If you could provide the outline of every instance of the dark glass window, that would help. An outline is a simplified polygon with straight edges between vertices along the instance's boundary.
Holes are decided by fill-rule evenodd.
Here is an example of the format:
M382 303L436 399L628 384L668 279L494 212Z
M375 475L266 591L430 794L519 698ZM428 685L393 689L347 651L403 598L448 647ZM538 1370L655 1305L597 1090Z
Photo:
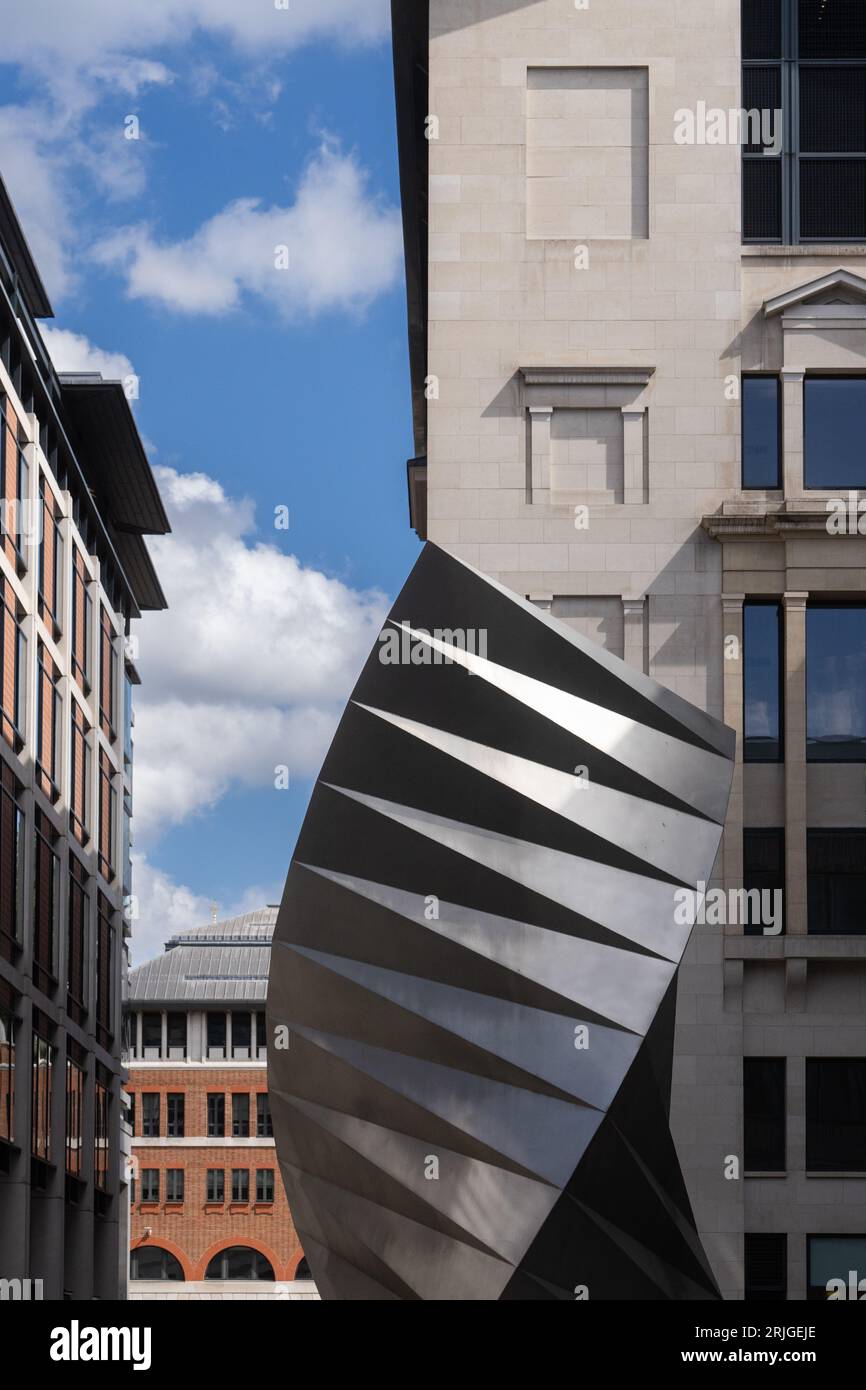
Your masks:
M242 1052L248 1057L251 1046L252 1030L251 1026L252 1016L248 1011L233 1011L232 1016L232 1049L235 1056Z
M184 1137L185 1129L185 1093L169 1093L167 1097L167 1137Z
M169 1050L169 1057L177 1056L178 1051L184 1058L186 1054L187 1032L187 1015L182 1012L169 1012L167 1019L167 1038Z
M205 1278L221 1280L264 1280L273 1281L275 1277L272 1266L265 1256L254 1250L246 1247L233 1247L214 1256L207 1267Z
M15 1082L16 1050L15 1046L16 1022L12 1008L13 998L12 992L4 982L0 980L0 1140L11 1144L15 1137Z
M761 142L743 145L743 232L746 240L794 243L802 241L861 240L866 236L866 45L863 0L742 0L743 108L776 114L772 152L765 153Z
M780 58L782 53L782 0L745 0L742 12L742 51L744 59L759 59Z
M807 756L810 761L839 762L866 762L866 606L809 605L806 616Z
M160 1131L160 1093L142 1093L141 1099L142 1103L142 1136L147 1137L159 1137Z
M232 1095L232 1137L249 1137L250 1121L250 1098L248 1093L238 1093Z
M257 1046L260 1051L266 1049L267 1038L266 1029L266 1015L261 1012L256 1015L256 1030Z
M224 1203L224 1169L208 1169L206 1179L206 1198L209 1203Z
M209 1093L207 1097L207 1131L208 1137L225 1137L225 1096L221 1093Z
M31 1151L33 1156L47 1163L51 1161L51 1109L53 1089L53 1070L57 1051L47 1040L34 1031L32 1037L31 1139Z
M866 935L866 830L833 829L809 831L807 837L808 895L808 932L814 935Z
M257 1098L257 1137L273 1137L273 1132L272 1120L269 1103L268 1093L258 1093Z
M262 1203L270 1203L274 1201L274 1169L258 1169L256 1173L256 1201Z
M773 489L781 487L781 383L779 377L763 376L745 376L742 380L742 457L744 489Z
M748 828L743 830L744 886L748 894L756 892L774 895L781 892L781 898L771 897L769 904L773 911L779 901L784 905L785 875L785 834L783 828ZM748 917L744 925L744 935L763 935L765 927L772 924L765 920L765 914L754 911L755 898L748 897ZM784 914L781 927L784 933ZM762 897L762 904L767 900Z
M809 1171L866 1171L866 1059L812 1059L806 1061L806 1166Z
M860 1235L808 1236L808 1301L828 1300L832 1291L839 1298L839 1289L831 1290L828 1286L832 1280L842 1280L846 1290L846 1297L850 1297L851 1277L852 1271L858 1286L861 1279L866 1279L866 1236ZM862 1297L858 1291L858 1301Z
M132 1251L130 1259L130 1275L133 1280L164 1280L183 1281L184 1277L181 1265L173 1254L156 1246L140 1246Z
M147 1168L141 1170L141 1193L140 1200L144 1203L157 1203L159 1199L159 1182L160 1174L158 1169Z
M745 1301L785 1301L787 1297L787 1235L772 1233L746 1233L744 1237L745 1277Z
M744 1108L744 1165L747 1172L784 1172L786 1167L786 1144L785 1123L786 1111L785 1088L786 1066L785 1059L769 1058L743 1058Z
M749 762L764 761L779 761L782 755L782 612L780 603L754 603L744 604L744 759Z
M866 26L864 20L862 0L800 0L799 15L799 37L801 57L807 59L825 59L866 58Z
M207 1041L208 1049L225 1049L226 1043L226 1013L209 1012L207 1016Z
M804 467L805 487L815 489L854 489L866 486L866 450L863 443L866 430L866 377L807 377L804 383L805 414Z
M184 1169L166 1169L166 1202L175 1203L182 1203L184 1199Z
M149 1051L155 1050L158 1057L161 1053L162 1035L161 1014L154 1012L144 1012L142 1016L142 1045L145 1050L145 1057Z
M232 1201L238 1203L247 1203L249 1200L249 1169L232 1169Z

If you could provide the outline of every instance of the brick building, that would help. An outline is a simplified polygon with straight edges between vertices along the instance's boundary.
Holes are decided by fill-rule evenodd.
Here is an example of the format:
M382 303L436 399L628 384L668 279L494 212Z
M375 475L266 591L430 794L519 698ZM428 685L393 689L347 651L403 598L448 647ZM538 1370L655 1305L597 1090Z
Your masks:
M55 372L37 323L53 313L5 186L0 182L0 790L0 1278L41 1280L45 1299L114 1299L125 1296L129 1209L122 1149L121 1003L127 962L125 902L132 889L129 849L132 806L132 686L138 682L128 638L132 619L166 604L143 537L170 529L129 405L130 383Z
M264 1005L276 908L269 907L245 916L199 927L170 939L164 954L130 972L128 1009L132 1138L131 1297L315 1297L276 1163L267 1088Z

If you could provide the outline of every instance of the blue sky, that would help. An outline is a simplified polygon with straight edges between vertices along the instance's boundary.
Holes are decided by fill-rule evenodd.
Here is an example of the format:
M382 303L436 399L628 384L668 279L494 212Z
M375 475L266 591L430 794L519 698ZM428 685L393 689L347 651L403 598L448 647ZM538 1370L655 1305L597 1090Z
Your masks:
M0 165L46 279L57 316L45 335L58 367L140 378L137 418L158 473L176 534L151 546L172 608L140 624L142 686L136 714L136 885L141 915L132 948L138 962L159 949L166 936L207 916L213 899L223 913L278 899L316 769L383 614L415 559L419 544L408 528L405 462L412 448L391 65L386 0L293 0L288 14L270 0L37 1L6 19L0 114ZM274 789L274 767L290 768L290 790ZM274 508L290 510L289 532L274 529ZM288 248L288 269L276 265L280 247Z

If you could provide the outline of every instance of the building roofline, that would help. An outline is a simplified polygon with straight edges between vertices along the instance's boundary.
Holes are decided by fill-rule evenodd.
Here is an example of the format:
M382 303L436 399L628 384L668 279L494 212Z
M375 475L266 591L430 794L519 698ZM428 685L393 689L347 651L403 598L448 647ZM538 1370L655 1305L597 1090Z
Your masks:
M21 292L26 300L31 313L36 318L53 318L53 309L5 182L0 175L0 239L8 247Z

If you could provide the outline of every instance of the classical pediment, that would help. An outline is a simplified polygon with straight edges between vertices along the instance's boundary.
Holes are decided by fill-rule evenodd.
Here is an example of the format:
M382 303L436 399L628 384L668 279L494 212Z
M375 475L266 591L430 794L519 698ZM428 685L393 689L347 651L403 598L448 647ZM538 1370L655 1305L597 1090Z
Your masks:
M845 269L839 268L824 276L804 283L766 301L764 305L764 313L767 318L794 312L806 316L824 317L829 316L847 316L845 311L866 315L866 279Z

